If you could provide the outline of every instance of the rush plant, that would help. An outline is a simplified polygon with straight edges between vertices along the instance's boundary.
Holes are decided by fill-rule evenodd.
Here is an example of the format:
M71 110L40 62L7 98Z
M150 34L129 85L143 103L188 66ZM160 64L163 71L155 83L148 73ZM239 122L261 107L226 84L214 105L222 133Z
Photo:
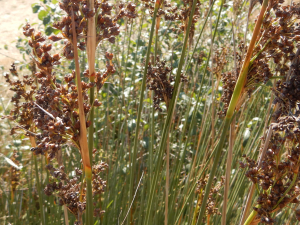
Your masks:
M0 125L2 153L0 163L0 223L22 225L24 220L29 224L84 224L89 225L108 224L166 225L181 224L296 224L300 219L299 206L299 139L300 91L299 72L300 8L298 3L287 3L282 0L266 0L249 4L242 1L204 1L194 0L166 1L160 0L140 1L55 0L33 4L33 10L43 17L44 26L36 27L27 23L22 27L25 38L24 47L18 42L20 50L27 53L31 59L27 72L16 62L11 66L10 73L4 73L6 95L1 98L3 121Z

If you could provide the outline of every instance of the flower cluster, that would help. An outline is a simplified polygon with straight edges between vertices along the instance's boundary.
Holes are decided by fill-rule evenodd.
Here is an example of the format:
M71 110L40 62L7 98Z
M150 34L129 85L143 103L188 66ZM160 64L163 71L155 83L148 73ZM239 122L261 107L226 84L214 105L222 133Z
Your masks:
M245 48L242 42L238 47L239 47L239 52L236 52L236 62L237 62L236 66L237 68L231 71L221 73L221 80L223 84L222 88L223 90L222 95L220 101L224 104L222 110L218 112L219 117L220 116L225 116L235 87L237 79L237 77L240 71L242 64L242 60L241 53ZM222 59L220 63L218 63L219 59L214 60L214 61L221 65L219 71L219 73L223 71L220 69L224 68L225 64L225 59ZM219 77L220 76L216 77L219 78ZM220 57L223 58L225 57Z
M52 176L52 182L48 183L44 190L45 194L49 196L55 194L59 199L58 201L59 205L66 205L71 213L75 215L82 214L86 207L86 190L85 185L82 190L82 184L79 182L83 172L78 168L74 168L75 175L71 179L65 171L64 165L59 168L54 168L52 164L48 164L46 167L49 171ZM93 195L99 195L103 193L106 186L106 181L102 180L100 174L109 166L105 163L101 162L100 164L94 165L92 169ZM94 211L94 216L99 216L104 212L95 206Z
M241 168L247 168L246 176L259 188L259 196L256 202L254 209L257 213L256 219L265 224L274 224L276 220L270 216L274 212L282 209L291 203L299 203L298 197L300 194L299 184L300 180L299 171L300 141L300 96L298 93L300 89L300 79L299 75L300 61L299 62L300 48L296 43L299 39L300 29L299 24L295 23L295 19L300 18L300 4L292 4L287 6L283 6L281 1L274 1L269 7L272 9L276 18L272 18L271 13L267 13L263 22L263 27L259 39L261 40L255 52L255 56L252 61L252 65L248 75L246 87L251 91L254 83L265 82L272 76L276 74L280 75L282 79L277 81L273 89L275 96L273 104L276 104L276 109L273 115L273 122L271 125L272 132L270 141L263 143L261 149L267 149L265 154L259 166L256 161L245 156L245 162L240 162ZM275 71L271 72L268 62L271 58L276 65ZM296 218L299 219L299 211L296 211Z
M52 45L44 43L46 38L42 36L40 32L35 33L33 28L27 23L24 28L24 34L30 38L29 43L33 50L34 60L39 70L31 77L27 75L23 76L23 80L17 79L12 79L7 73L5 76L6 80L11 86L10 90L14 91L15 95L11 98L14 103L14 108L11 112L12 118L18 122L19 126L13 128L12 133L17 129L23 129L29 131L27 135L35 134L37 141L37 146L30 149L36 154L47 155L50 160L54 158L58 150L61 150L61 145L66 143L68 139L72 141L74 145L79 147L79 131L80 125L78 111L77 88L74 82L75 74L74 70L71 74L64 75L65 85L58 81L53 71L53 67L61 62L58 54L51 55L50 52ZM83 98L86 100L84 104L84 112L87 115L91 107L88 102L88 90L96 84L82 82ZM17 74L13 65L11 70L12 74ZM87 126L91 123L87 120ZM40 129L40 133L36 132Z
M270 140L268 144L266 154L262 161L260 169L258 163L248 157L244 156L246 161L247 162L240 162L240 166L243 168L248 168L246 175L252 182L260 187L259 196L256 203L260 206L254 208L258 215L257 216L263 224L272 224L276 221L271 216L272 213L283 208L290 203L297 203L300 201L296 198L300 195L300 189L298 185L300 179L298 174L299 168L299 162L300 150L299 146L288 147L290 141L296 143L298 138L293 131L293 128L300 128L300 117L286 116L279 119L278 123L271 124L273 132Z
M53 26L57 29L61 31L63 37L56 36L54 35L48 38L54 41L65 39L65 46L63 51L63 55L68 59L73 59L74 57L73 41L72 26L72 16L74 17L76 34L78 40L84 39L78 42L77 47L81 50L85 50L86 46L87 28L87 19L94 16L96 17L96 42L97 46L101 41L107 40L112 43L115 43L115 37L119 35L120 31L117 21L125 17L130 18L136 18L137 16L135 9L135 4L128 2L126 6L124 3L119 4L118 7L116 5L112 5L106 0L100 2L95 0L94 9L90 9L87 4L87 1L71 0L64 0L59 4L60 8L66 12L66 16L62 17L61 21L54 23ZM112 15L112 8L118 8L118 14Z
M57 157L64 144L71 144L81 150L80 141L79 143L80 129L78 95L78 91L75 81L75 71L64 75L60 81L55 75L54 68L61 63L61 55L52 53L52 42L64 40L62 56L69 60L74 58L73 28L75 28L78 49L85 50L86 43L88 18L95 16L96 20L96 29L97 45L105 39L114 44L116 36L120 33L117 21L125 17L131 19L137 17L135 10L136 6L130 2L112 6L108 1L95 1L94 8L89 8L87 1L71 0L63 0L59 5L62 10L66 12L66 16L62 17L61 21L54 23L54 27L61 31L62 36L53 35L47 38L27 24L23 28L23 33L28 39L29 45L32 49L32 75L19 76L14 63L10 70L12 76L4 74L6 81L10 86L10 90L14 92L12 99L14 106L8 118L15 121L18 125L12 128L12 134L19 130L25 131L25 134L36 140L31 149L34 155L45 155L51 163L47 167L55 182L50 182L44 190L47 195L56 194L61 205L66 204L70 211L75 214L81 214L85 209L85 184L80 183L81 170L75 169L76 177L70 178L63 166L55 168L52 160ZM82 93L86 127L90 126L91 122L88 116L92 107L96 107L102 105L97 99L90 104L88 92L95 86L99 92L109 75L116 72L113 63L113 54L107 52L105 56L107 60L106 70L102 72L95 72L93 82L81 82ZM101 195L107 183L101 179L100 174L108 166L104 163L92 166L92 190L94 195ZM95 208L95 214L100 216L102 210ZM85 70L83 74L89 78L89 71ZM112 8L116 9L117 13L112 15Z
M220 182L219 180L218 183L216 177L214 177L214 183L215 183L214 187L212 187L209 193L209 196L206 205L206 214L211 216L214 215L221 215L221 214L216 206L218 196L221 196L220 191L220 189L224 186L225 178L223 175ZM206 175L205 178L202 178L197 181L197 183L196 192L199 196L197 204L199 206L202 204L201 199L203 198L204 192L203 190L205 189L207 182L209 178L209 175Z
M262 28L260 33L257 38L258 42L254 50L247 76L247 80L244 87L244 91L250 95L256 88L258 84L266 84L272 76L286 76L290 69L290 66L295 57L295 50L297 47L297 43L300 39L300 25L294 21L300 17L300 5L294 3L288 6L282 5L283 0L278 0L273 2L269 6L262 23ZM222 100L225 104L229 103L233 92L232 81L235 80L234 73L223 75L225 83L223 88L225 93L222 98ZM277 88L286 89L286 83L279 81L277 84ZM274 70L271 69L270 62L274 62L276 66ZM242 65L242 57L238 57L238 64ZM282 91L275 91L277 96ZM226 105L223 113L226 113L227 110ZM279 96L275 101L281 101ZM241 52L244 52L243 47Z
M178 33L185 32L187 28L188 22L192 8L193 1L191 0L184 0L183 3L182 7L179 8L176 6L167 1L163 1L163 7L159 8L157 13L158 17L162 17L167 21L172 21L177 23L177 25L172 28L172 32ZM192 42L192 40L194 36L195 30L195 25L198 20L199 19L201 14L200 9L201 4L199 0L197 0L195 11L192 22L192 25L190 29L189 35L190 45ZM154 5L155 1L150 1L142 0L146 9L148 9L151 15L153 14L154 10Z
M148 65L147 76L147 88L154 91L154 98L153 100L154 108L161 111L160 102L165 102L168 109L168 107L173 93L175 77L171 74L172 68L168 66L166 66L166 61L160 61L160 57L157 57L156 64L155 66L152 66L150 62ZM183 82L187 81L187 78L181 74L181 81Z

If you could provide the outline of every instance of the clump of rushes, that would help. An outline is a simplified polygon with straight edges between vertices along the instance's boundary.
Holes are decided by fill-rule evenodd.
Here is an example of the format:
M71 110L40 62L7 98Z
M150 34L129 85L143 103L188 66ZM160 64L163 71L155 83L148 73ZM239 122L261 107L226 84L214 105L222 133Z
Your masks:
M153 98L153 106L155 110L162 111L160 104L161 102L165 102L167 110L169 110L169 104L172 99L173 94L175 77L172 73L172 68L166 65L166 61L160 61L160 57L158 55L155 62L155 66L152 66L150 62L148 64L146 77L147 87L150 90L154 91ZM168 206L169 174L169 163L170 159L169 158L170 154L169 143L169 136L167 137L166 158L167 163L166 176L166 186L165 217L165 224L168 224ZM187 82L187 78L182 74L180 74L180 82Z
M120 32L117 21L124 17L133 18L137 17L134 4L130 2L126 4L122 3L117 6L109 4L108 1L94 1L94 8L89 8L89 1L63 0L58 6L68 14L52 26L61 31L62 36L53 35L47 38L27 24L23 28L25 36L29 38L28 43L32 49L32 58L36 66L36 71L32 76L26 75L19 77L14 64L10 70L13 77L5 73L6 80L15 94L12 98L14 106L8 118L18 123L10 132L15 133L19 130L25 131L26 135L35 140L37 146L32 146L31 150L34 155L46 155L50 163L46 166L53 178L43 191L48 195L56 194L59 198L59 203L67 206L71 213L75 214L78 219L77 224L81 224L81 216L86 208L89 212L86 216L87 224L93 224L93 214L98 217L103 211L98 208L93 209L93 196L102 194L107 183L100 178L100 173L108 167L101 162L93 166L87 147L86 128L93 125L93 121L88 120L93 109L101 104L97 99L92 101L94 94L94 86L99 91L110 74L116 71L112 62L113 54L107 52L105 56L107 60L106 71L101 73L97 71L92 72L88 70L84 71L84 75L90 78L90 82L81 81L78 63L78 49L84 51L88 42L88 19L96 17L95 31L96 35L96 46L104 41L115 42L115 38ZM77 168L73 168L77 176L69 177L63 166L56 168L53 163L53 159L57 158L59 152L64 144L70 144L77 147L82 157L86 179L84 183L80 182L83 172ZM64 81L58 80L53 71L54 67L60 64L61 55L51 53L52 45L50 41L54 42L64 40L62 56L69 60L75 59L76 71L64 75ZM114 7L117 14L111 13Z
M297 4L293 4L290 6L282 6L283 0L275 1L269 4L267 11L262 22L262 27L260 32L257 37L257 42L253 51L253 56L250 62L246 82L243 88L243 93L251 94L259 84L265 84L274 76L285 76L290 67L289 65L295 56L294 50L296 46L296 42L300 40L300 30L298 23L295 23L295 19L299 17L299 10L300 6ZM221 114L225 115L235 86L236 77L234 72L227 72L222 75L222 80L224 84L223 88L224 90L222 97L222 101L225 105L224 110ZM237 59L238 65L237 72L239 72L243 57L241 57L241 54L237 53ZM275 70L271 70L269 61L273 61L276 65ZM239 47L241 53L245 48L242 42Z
M247 84L249 84L249 80L247 76L249 73L250 68L252 64L253 57L253 53L260 39L257 38L261 35L261 28L264 18L265 13L269 11L270 9L268 0L263 0L260 12L254 28L251 40L247 49L247 52L244 58L242 66L229 102L228 108L226 111L226 115L224 121L224 125L220 137L218 144L215 150L215 157L205 189L205 193L203 197L203 202L207 202L212 184L219 162L221 155L222 150L225 143L226 136L230 126L234 113L238 111L242 102L243 102L243 97L246 92L245 91ZM203 216L205 215L206 208L206 204L202 204L197 222L197 224L201 224ZM224 2L223 0L221 4L221 9L222 9Z
M300 64L299 59L300 51L298 43L300 31L299 24L295 23L295 20L300 17L300 4L293 4L286 6L280 4L284 2L273 2L263 21L264 30L260 33L260 45L256 46L255 56L251 62L252 66L248 74L248 81L245 89L251 92L254 88L255 84L266 81L277 73L282 79L277 81L273 90L275 95L274 104L277 104L275 112L273 114L273 123L270 124L272 131L271 138L268 143L262 143L267 146L267 151L259 166L258 162L245 156L246 162L240 162L241 168L248 168L246 175L254 184L258 191L258 196L254 210L248 218L245 224L250 224L256 221L266 224L275 224L275 218L272 218L272 213L281 210L291 203L297 203L300 201L296 198L300 195L299 180L299 162L300 150L299 146L300 120L299 102L300 98L299 92L300 88L299 76L300 72L299 68ZM268 63L272 59L276 64L275 71L271 70ZM273 11L275 18L271 17ZM296 218L299 218L297 211Z

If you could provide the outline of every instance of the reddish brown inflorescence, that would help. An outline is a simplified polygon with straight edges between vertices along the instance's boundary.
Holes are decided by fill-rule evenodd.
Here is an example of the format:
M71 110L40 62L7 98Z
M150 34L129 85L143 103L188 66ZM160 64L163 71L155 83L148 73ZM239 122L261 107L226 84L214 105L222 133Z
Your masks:
M80 182L82 171L76 167L75 174L71 179L63 166L56 169L51 161L57 157L64 144L71 144L80 150L79 134L80 130L78 99L78 92L75 83L75 71L64 75L64 81L58 81L53 68L60 64L62 56L69 60L74 59L74 46L84 52L86 46L87 30L87 19L96 15L96 29L97 45L106 40L114 44L116 37L120 32L117 21L126 17L130 20L137 17L135 10L136 6L131 2L112 5L107 1L95 1L95 9L88 8L87 1L71 0L64 0L59 3L60 8L67 14L60 21L53 24L54 28L61 31L62 36L53 35L47 38L28 24L23 27L23 34L29 38L28 43L32 50L33 67L31 65L33 76L25 75L21 78L18 74L16 67L13 63L10 71L13 76L5 74L6 82L10 84L10 89L15 93L12 99L14 106L8 118L15 121L19 124L11 130L12 134L19 130L24 130L27 135L35 138L37 144L30 149L36 155L45 155L50 161L47 168L52 176L51 181L44 190L47 195L57 194L60 205L66 204L69 210L76 215L81 214L85 209L85 185L82 186ZM85 117L87 118L92 106L96 107L102 105L97 99L90 106L88 92L93 87L97 87L98 92L108 77L116 71L113 64L113 53L106 53L107 64L105 72L95 72L94 82L81 82ZM93 195L100 195L106 186L106 182L101 179L100 173L107 168L107 164L101 162L96 164L92 168ZM52 53L52 42L56 42L64 40L62 55ZM75 26L78 45L73 45L72 27ZM94 215L98 216L104 212L95 206ZM92 122L87 119L85 126L89 127ZM85 70L84 75L89 77L89 71ZM113 8L117 13L113 15ZM73 16L75 23L71 23Z

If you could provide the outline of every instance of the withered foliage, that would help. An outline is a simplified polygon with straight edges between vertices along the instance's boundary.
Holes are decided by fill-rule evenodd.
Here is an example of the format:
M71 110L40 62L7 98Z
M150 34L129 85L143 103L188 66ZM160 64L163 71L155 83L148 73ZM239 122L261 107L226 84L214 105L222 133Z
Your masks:
M47 195L54 194L58 196L60 205L66 204L69 210L76 215L81 214L85 209L85 186L80 183L82 171L75 168L76 175L72 179L68 175L71 171L65 171L64 167L56 168L51 161L55 159L64 144L71 144L80 150L79 136L80 132L78 93L75 83L75 71L69 74L65 74L63 81L57 79L53 68L60 63L61 55L51 53L52 46L51 42L64 40L62 56L69 60L74 58L74 50L72 26L75 26L78 43L76 47L81 50L85 50L87 31L87 19L96 15L96 27L97 45L105 39L114 44L116 36L120 33L117 21L125 17L130 19L137 17L134 4L130 2L126 4L121 3L117 6L109 4L108 1L95 1L95 9L88 8L87 1L73 0L64 0L58 4L66 14L60 22L56 22L53 26L61 31L62 36L51 35L48 39L28 24L23 27L24 35L29 38L28 43L32 49L33 69L33 75L25 75L21 78L18 74L14 63L10 70L12 76L5 74L6 81L14 93L12 100L14 107L7 118L15 121L18 125L11 130L12 134L19 130L25 131L26 135L35 138L37 144L30 149L34 155L45 155L50 161L47 168L52 176L52 180L44 190ZM98 92L110 74L116 71L112 62L114 54L106 52L105 56L107 60L105 73L96 72L94 82L81 82L85 117L87 128L93 122L88 120L91 107L96 107L102 104L97 100L90 106L88 93L91 88L96 86ZM92 167L92 173L93 195L102 194L107 183L101 179L100 173L108 167L105 163L98 163ZM95 207L94 213L99 216L103 212ZM89 71L85 70L84 75L89 77ZM113 7L118 14L113 15L112 11ZM73 16L75 23L71 23Z
M281 5L282 2L273 2L272 7L275 17L274 19L269 12L263 22L263 29L260 36L260 44L257 48L251 69L248 74L248 81L246 85L247 91L252 91L255 84L266 82L269 78L278 74L283 78L278 80L273 90L275 95L274 104L276 104L276 109L273 115L272 132L271 140L267 143L263 143L261 149L267 144L267 151L260 168L255 160L246 157L246 162L239 162L242 168L248 167L246 175L251 181L259 187L259 196L256 202L259 206L254 208L257 213L257 217L263 224L274 224L275 220L270 216L274 212L280 210L285 207L290 203L299 203L298 197L300 194L299 182L300 183L299 169L300 143L300 97L299 93L300 87L300 47L297 43L300 38L300 26L294 21L300 18L300 4L295 4L284 6ZM272 60L275 64L275 70L271 71L268 61ZM296 212L296 218L299 219L299 212Z
M165 103L168 109L170 99L171 101L174 87L175 77L172 73L172 68L168 66L166 66L166 61L160 61L160 57L157 57L156 62L154 67L150 62L149 62L148 66L146 84L147 82L147 88L150 90L154 91L153 105L156 110L162 111L160 104L161 102L165 102ZM182 74L181 75L181 82L186 82L187 78Z

